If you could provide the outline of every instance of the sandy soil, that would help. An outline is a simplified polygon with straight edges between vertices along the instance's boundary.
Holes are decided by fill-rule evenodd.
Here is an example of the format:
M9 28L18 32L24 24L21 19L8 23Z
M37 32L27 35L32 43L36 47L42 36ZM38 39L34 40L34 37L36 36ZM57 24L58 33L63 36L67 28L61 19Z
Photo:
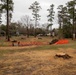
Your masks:
M76 50L72 49L68 48L70 49L64 49L66 50L61 49L57 50L43 50L37 51L39 50L35 51L35 49L33 52L33 50L22 52L17 52L9 54L4 54L4 55L3 59L0 59L0 75L76 75ZM55 56L56 53L60 53L58 52L64 52L70 55L71 56L73 57L69 59L57 58Z

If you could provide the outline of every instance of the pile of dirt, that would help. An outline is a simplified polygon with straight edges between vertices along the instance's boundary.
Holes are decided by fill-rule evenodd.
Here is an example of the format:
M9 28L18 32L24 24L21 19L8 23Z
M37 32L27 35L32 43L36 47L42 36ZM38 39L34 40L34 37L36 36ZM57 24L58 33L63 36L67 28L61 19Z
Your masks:
M54 44L68 44L70 42L66 39L62 39L58 41Z
M58 40L59 39L54 39L48 44L52 45L50 44L68 44L70 42L66 39L62 39Z
M50 44L54 44L59 41L57 40L59 39L54 39L48 44L52 45Z

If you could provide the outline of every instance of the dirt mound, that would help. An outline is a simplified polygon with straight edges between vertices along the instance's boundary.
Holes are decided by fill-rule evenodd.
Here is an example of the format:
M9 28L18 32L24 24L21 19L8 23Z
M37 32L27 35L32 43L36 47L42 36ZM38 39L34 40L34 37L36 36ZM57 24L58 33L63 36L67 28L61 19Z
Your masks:
M59 39L54 39L48 44L52 45L50 44L54 44L59 41L57 40Z
M58 41L54 44L68 44L70 42L66 39L63 39Z

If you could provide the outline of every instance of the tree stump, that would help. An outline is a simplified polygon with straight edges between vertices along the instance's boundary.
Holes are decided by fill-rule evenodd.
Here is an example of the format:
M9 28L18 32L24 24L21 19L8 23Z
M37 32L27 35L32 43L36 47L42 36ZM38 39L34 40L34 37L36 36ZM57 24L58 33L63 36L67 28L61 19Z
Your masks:
M38 37L38 39L43 39L40 37Z
M12 42L12 46L19 46L20 42L17 42L17 40L13 40Z
M68 59L72 57L65 53L58 53L54 56L59 58Z

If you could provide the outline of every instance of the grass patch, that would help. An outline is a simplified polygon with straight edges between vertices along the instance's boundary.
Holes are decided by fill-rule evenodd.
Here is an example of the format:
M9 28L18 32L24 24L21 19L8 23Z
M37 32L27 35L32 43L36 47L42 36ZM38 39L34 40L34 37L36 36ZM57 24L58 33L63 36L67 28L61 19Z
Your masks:
M60 48L64 49L69 48L71 48L76 49L76 40L74 40L74 41L69 39L69 43L68 44L56 45L43 45L32 48L26 48L22 49L24 48L20 49L18 49L12 50L14 49L10 50L9 49L7 50L0 50L0 57L1 59L4 55L5 54L13 53L18 52L22 52L34 50L58 50ZM21 39L21 37L14 37L13 39L12 37L12 41L14 39L18 39L16 40L21 41L27 42L30 41L34 41L47 42L49 43L52 39L53 38L47 37L42 37L42 39L34 38L33 37L29 38ZM3 38L1 38L0 43L1 48L2 47L11 45L11 42L5 42L5 39Z
M64 50L68 48L71 48L76 49L76 47L75 43L71 43L73 44L69 44L57 45L46 45L38 46L33 48L29 48L19 49L12 50L14 49L10 50L0 50L0 58L2 58L4 54L11 54L17 52L22 52L28 51L32 51L36 50L34 51L38 50L36 51L41 50L39 51L44 50L58 50L60 48L64 49Z

